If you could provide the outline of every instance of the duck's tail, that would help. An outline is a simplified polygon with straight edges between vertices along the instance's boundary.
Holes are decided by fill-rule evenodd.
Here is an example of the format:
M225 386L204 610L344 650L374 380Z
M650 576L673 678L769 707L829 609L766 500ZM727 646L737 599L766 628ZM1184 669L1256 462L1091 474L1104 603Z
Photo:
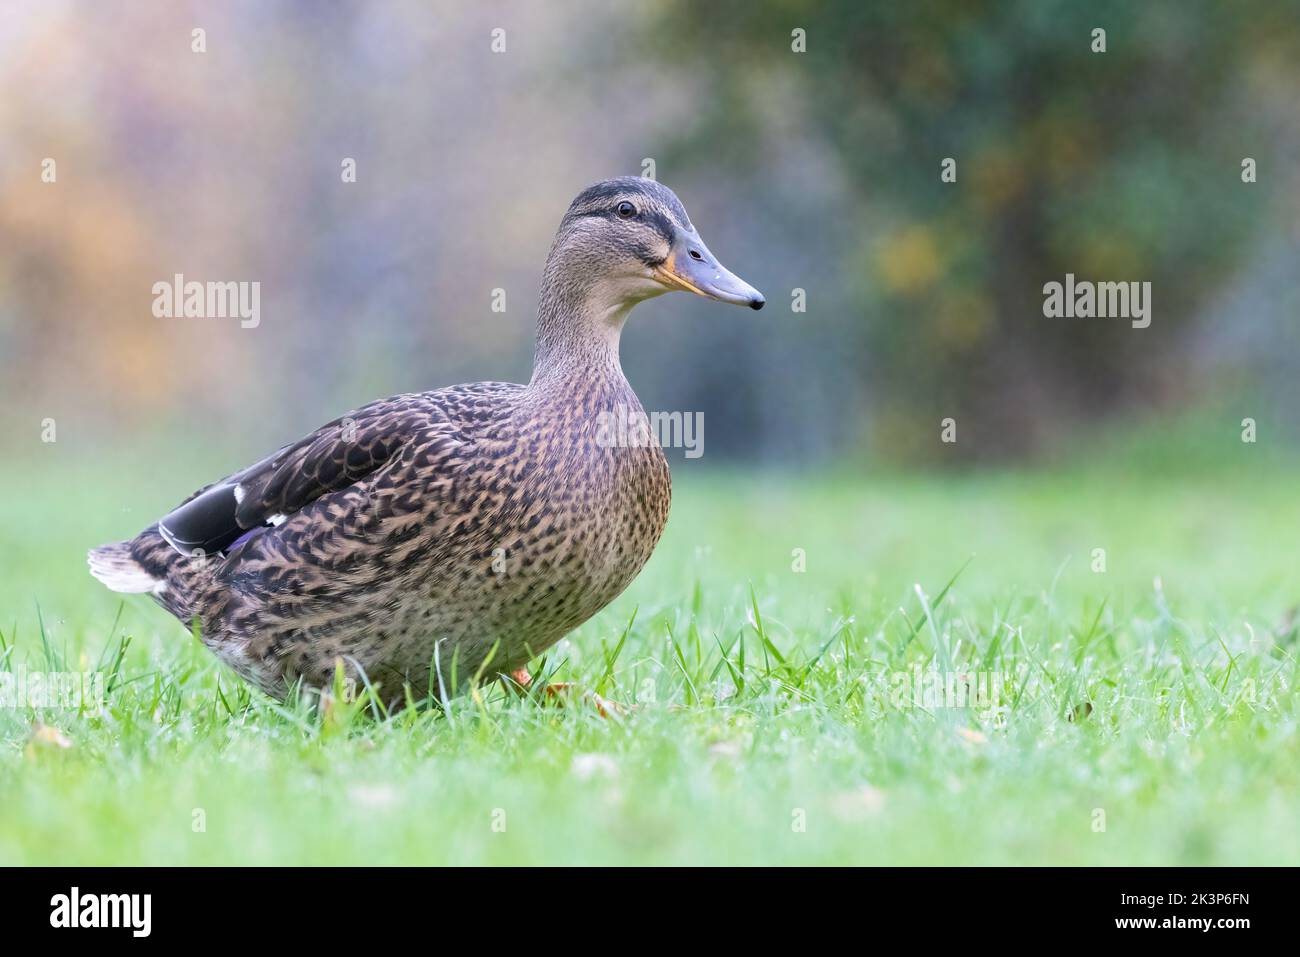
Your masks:
M184 622L190 618L191 575L185 568L187 560L165 543L155 524L131 540L102 545L89 551L88 560L91 574L111 590L122 593L147 593Z
M132 556L132 541L124 541L100 546L89 551L88 560L91 574L112 591L123 593L139 593L152 592L160 586L165 585L165 580L154 576Z

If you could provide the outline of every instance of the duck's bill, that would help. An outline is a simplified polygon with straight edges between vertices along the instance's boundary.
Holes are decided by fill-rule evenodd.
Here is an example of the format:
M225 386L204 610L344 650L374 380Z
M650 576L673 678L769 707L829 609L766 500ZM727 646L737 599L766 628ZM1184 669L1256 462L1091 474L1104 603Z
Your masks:
M671 288L681 289L708 298L739 305L745 305L757 310L763 307L765 299L759 291L721 265L697 237L690 237L684 242L677 243L666 260L653 270L658 280Z

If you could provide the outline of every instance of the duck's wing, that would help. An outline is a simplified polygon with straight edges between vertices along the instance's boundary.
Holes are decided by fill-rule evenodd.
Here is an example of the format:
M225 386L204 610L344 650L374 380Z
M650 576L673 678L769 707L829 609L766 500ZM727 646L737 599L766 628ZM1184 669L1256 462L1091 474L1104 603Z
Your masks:
M188 556L198 552L209 555L224 551L252 529L279 524L320 497L352 485L384 466L406 445L435 426L448 427L441 409L419 393L379 400L338 418L255 464L205 488L160 520L158 531L175 550Z

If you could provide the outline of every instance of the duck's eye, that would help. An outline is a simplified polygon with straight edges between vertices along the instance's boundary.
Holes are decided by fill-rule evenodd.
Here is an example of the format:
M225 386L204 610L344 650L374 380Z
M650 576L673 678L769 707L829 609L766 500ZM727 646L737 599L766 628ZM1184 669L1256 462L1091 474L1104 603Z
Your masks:
M636 207L630 202L624 201L617 204L616 211L618 216L624 219L629 219L634 217L637 213Z

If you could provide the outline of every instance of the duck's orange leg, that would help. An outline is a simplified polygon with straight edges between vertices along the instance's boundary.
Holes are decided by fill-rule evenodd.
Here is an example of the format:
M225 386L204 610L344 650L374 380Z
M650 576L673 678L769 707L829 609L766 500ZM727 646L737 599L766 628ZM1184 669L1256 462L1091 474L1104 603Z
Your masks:
M589 690L582 693L580 700L592 703L601 717L621 716L626 712L626 708L617 702L605 698ZM571 682L548 683L542 690L546 700L561 706L565 706L572 701L575 687ZM534 680L526 668L519 668L509 673L508 677L520 687L530 691Z

